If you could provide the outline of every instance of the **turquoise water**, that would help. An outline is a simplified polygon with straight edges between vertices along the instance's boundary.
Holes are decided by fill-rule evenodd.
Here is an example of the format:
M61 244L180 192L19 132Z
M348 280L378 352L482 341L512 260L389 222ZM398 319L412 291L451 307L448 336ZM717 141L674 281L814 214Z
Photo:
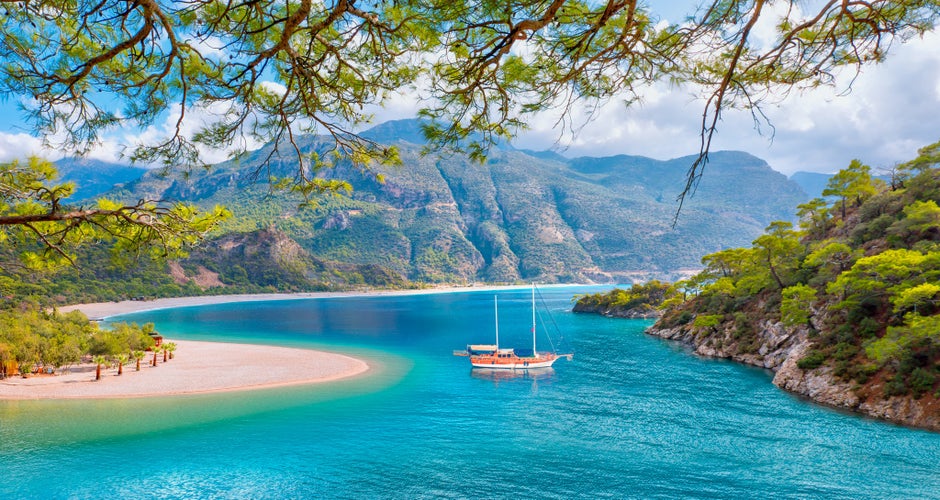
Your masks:
M140 400L0 402L0 498L128 497L297 498L413 498L417 497L538 498L772 497L777 498L940 498L940 435L898 427L813 405L774 388L769 373L728 362L697 358L678 345L643 335L647 322L568 313L574 288L542 290L575 360L560 360L552 372L505 378L469 369L468 360L450 354L469 342L492 342L492 292L232 304L147 312L120 319L155 322L163 334L178 339L241 341L336 350L366 358L379 367L369 376L332 384L240 393ZM505 344L528 345L528 290L500 292L501 341Z

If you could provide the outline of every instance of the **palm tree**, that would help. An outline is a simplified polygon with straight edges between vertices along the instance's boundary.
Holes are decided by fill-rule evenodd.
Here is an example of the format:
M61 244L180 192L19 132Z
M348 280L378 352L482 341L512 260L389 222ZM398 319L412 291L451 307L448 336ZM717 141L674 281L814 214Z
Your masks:
M123 373L123 368L124 364L126 364L129 358L129 355L125 353L117 355L118 367L118 375L122 375Z
M101 355L98 355L93 358L93 362L96 363L96 381L100 380L101 376L101 366L107 362L107 358Z
M177 348L176 344L171 342L166 344L167 351L169 352L169 359L174 359L174 352Z
M163 354L163 363L167 362L169 349L167 344L161 344L160 349L160 350Z
M136 361L136 371L140 371L140 367L141 361L145 356L146 355L144 351L136 350L135 350L131 352L133 357Z
M157 355L158 347L154 346L152 349L153 353L152 366L157 366Z

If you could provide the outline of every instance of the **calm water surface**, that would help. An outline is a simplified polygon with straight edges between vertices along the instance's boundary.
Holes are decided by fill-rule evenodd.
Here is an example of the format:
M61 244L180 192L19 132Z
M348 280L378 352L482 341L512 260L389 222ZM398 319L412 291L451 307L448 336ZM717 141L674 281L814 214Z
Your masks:
M361 298L339 298L222 305L155 311L120 318L138 322L154 321L161 333L176 339L237 341L336 350L369 359L378 369L366 377L326 385L215 395L128 400L0 402L0 498L176 497L253 498L413 498L417 497L538 498L772 497L777 498L940 498L940 435L859 418L807 403L773 387L769 373L728 362L696 358L680 346L642 334L649 322L570 314L570 296L584 289L554 288L542 292L575 360L560 360L552 372L511 377L469 369L468 360L450 355L465 344L492 342L492 292ZM528 290L500 292L501 341L521 347L528 345Z

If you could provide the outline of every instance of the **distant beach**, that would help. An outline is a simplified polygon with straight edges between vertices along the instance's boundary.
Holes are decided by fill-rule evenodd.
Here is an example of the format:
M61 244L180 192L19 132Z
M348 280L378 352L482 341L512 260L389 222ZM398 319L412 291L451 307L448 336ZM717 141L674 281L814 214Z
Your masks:
M245 390L327 382L360 375L369 370L369 365L364 361L340 354L302 349L255 345L173 340L178 345L174 358L164 362L162 353L157 353L158 364L155 368L148 363L154 358L151 352L141 363L141 370L137 372L133 360L123 367L123 375L118 376L116 367L103 367L100 381L95 381L96 365L87 362L55 375L33 375L28 378L12 377L0 381L0 399L53 399L145 397Z
M280 300L291 300L324 298L430 294L435 293L448 293L464 291L480 291L526 289L531 285L517 285L495 286L440 287L423 289L387 290L336 292L281 293L202 296L169 298L161 298L149 300L128 300L117 302L105 302L64 306L57 308L59 312L81 311L92 320L99 320L117 315L160 309L229 303Z

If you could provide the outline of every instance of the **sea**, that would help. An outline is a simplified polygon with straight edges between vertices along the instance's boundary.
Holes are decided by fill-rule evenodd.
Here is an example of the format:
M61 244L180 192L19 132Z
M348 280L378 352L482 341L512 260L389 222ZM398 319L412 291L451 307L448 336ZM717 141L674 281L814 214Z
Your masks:
M569 499L574 498L940 498L940 434L893 425L814 404L772 386L772 373L727 361L698 357L681 345L643 334L650 321L615 319L570 312L574 295L604 290L596 287L553 287L540 289L538 347L574 353L547 371L497 372L470 369L468 358L453 355L468 344L494 342L493 296L499 297L500 345L531 349L529 289L251 302L158 310L111 318L110 322L153 322L162 334L173 339L253 343L337 351L366 359L374 368L365 376L324 384L219 394L106 400L0 401L0 498L493 498Z

